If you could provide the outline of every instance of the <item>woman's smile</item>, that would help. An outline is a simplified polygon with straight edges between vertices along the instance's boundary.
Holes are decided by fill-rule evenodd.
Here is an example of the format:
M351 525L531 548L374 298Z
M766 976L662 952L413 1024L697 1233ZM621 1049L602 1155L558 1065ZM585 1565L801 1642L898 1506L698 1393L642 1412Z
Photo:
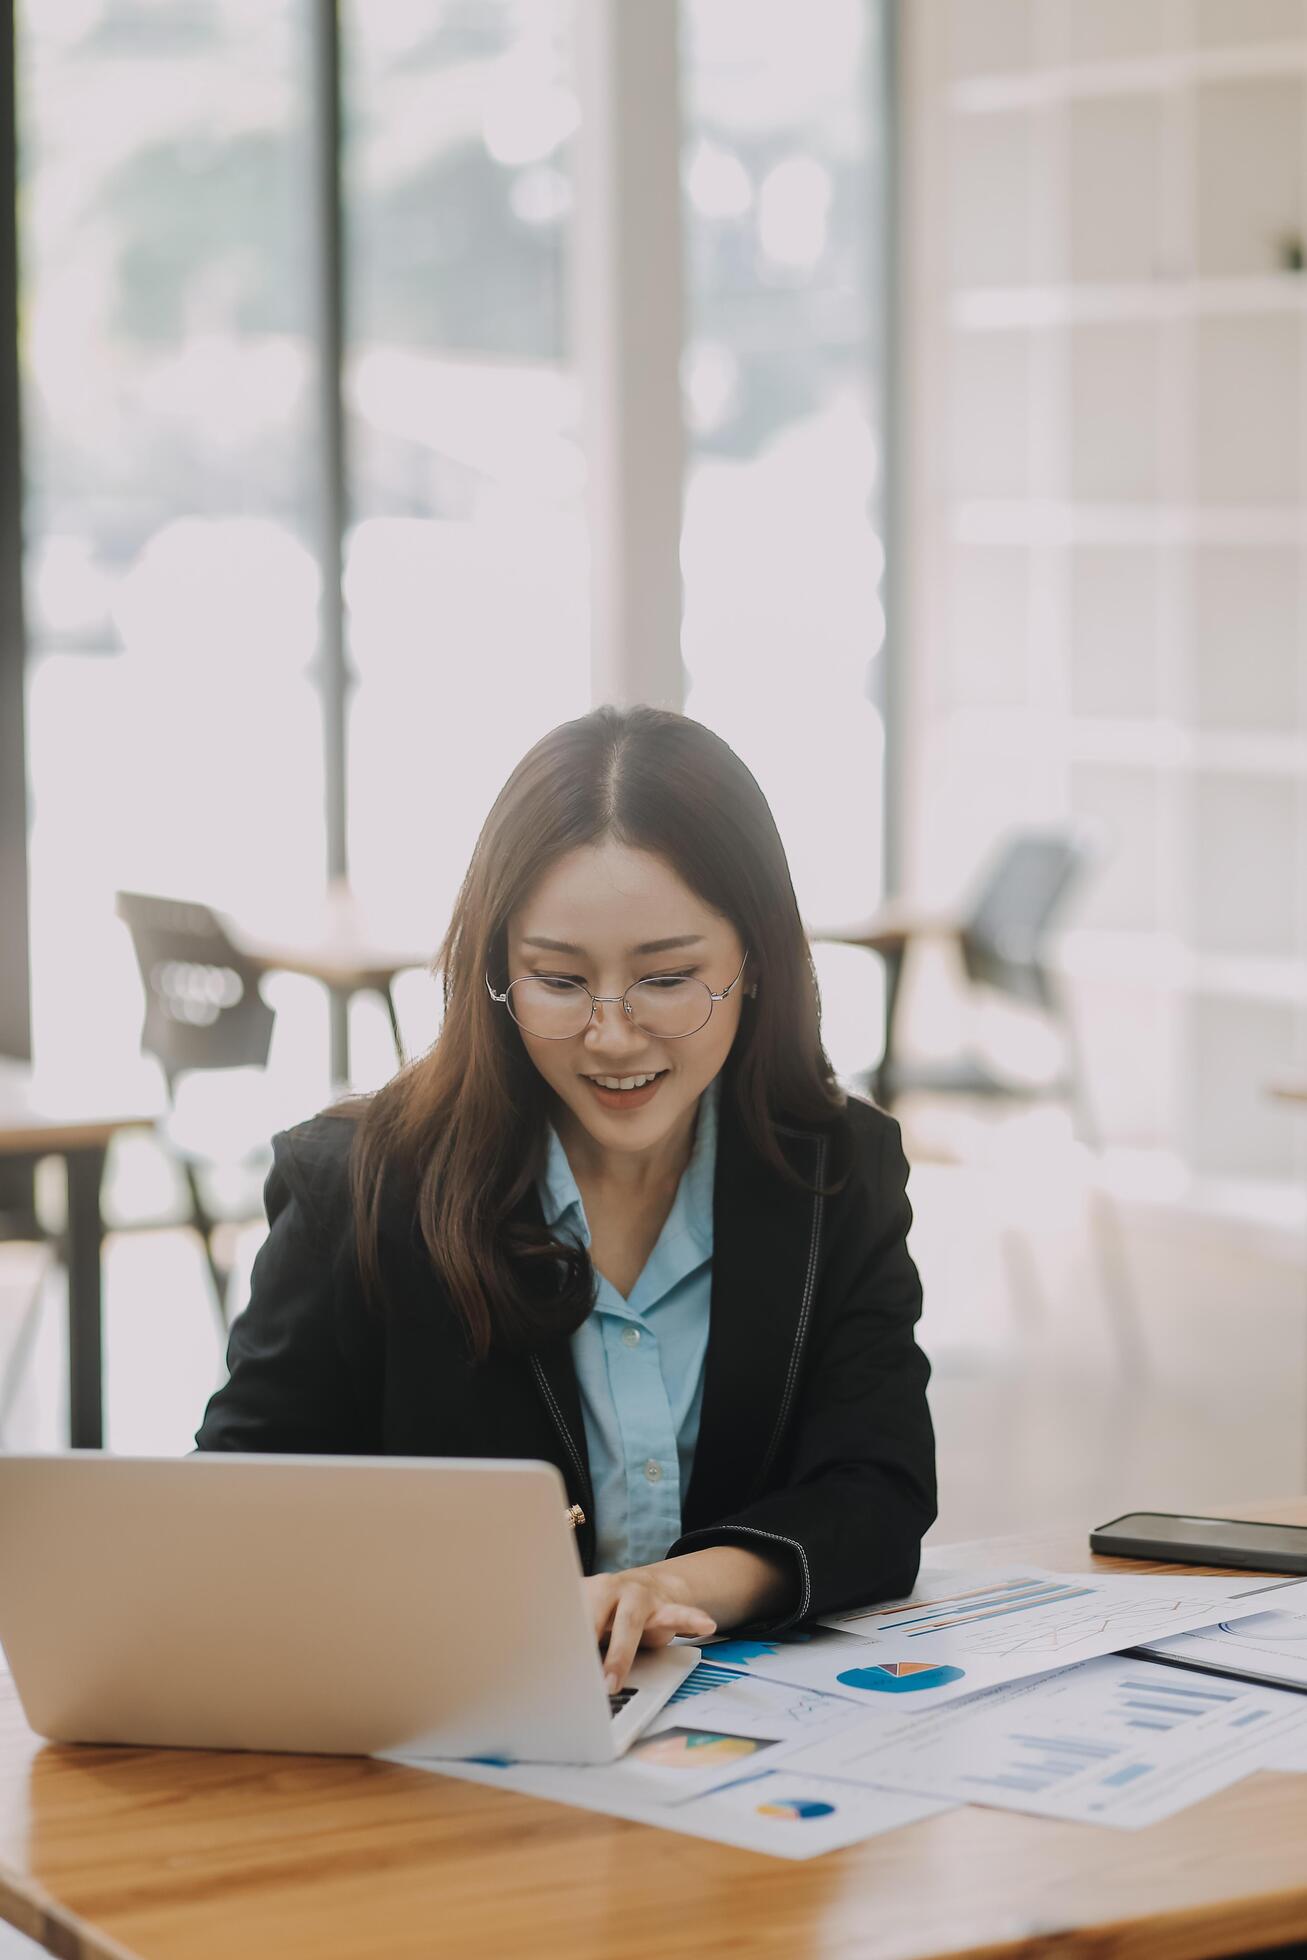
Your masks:
M661 1070L622 1076L603 1076L587 1075L582 1078L588 1083L601 1107L623 1112L633 1111L644 1107L654 1098L668 1070Z

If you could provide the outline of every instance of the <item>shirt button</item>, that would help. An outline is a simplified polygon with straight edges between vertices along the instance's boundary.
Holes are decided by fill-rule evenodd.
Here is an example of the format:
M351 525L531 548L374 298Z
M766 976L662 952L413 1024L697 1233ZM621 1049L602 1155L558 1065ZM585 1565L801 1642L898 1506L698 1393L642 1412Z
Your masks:
M644 1469L645 1478L652 1483L660 1480L663 1474L662 1467L658 1461L651 1459L646 1462Z
M630 1348L635 1348L639 1344L641 1337L639 1329L633 1326L628 1326L624 1331L621 1337L624 1345Z

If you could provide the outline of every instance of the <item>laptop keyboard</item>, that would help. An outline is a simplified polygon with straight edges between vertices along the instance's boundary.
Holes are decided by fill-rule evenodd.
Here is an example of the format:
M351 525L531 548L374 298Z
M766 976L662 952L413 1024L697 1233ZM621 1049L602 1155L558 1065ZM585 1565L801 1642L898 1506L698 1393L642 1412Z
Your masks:
M608 1696L610 1716L614 1718L622 1711L638 1692L637 1688L628 1686L615 1693Z

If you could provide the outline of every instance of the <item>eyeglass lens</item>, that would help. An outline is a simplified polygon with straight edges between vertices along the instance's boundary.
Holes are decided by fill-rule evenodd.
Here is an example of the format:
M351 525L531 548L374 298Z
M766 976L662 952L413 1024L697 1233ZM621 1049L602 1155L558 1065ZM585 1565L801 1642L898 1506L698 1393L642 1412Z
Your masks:
M635 1026L658 1038L675 1038L693 1033L706 1024L712 1010L712 995L706 983L694 978L669 976L637 982L625 995ZM527 1032L543 1038L561 1039L583 1032L591 1018L591 995L574 981L531 976L512 982L506 995L514 1020Z

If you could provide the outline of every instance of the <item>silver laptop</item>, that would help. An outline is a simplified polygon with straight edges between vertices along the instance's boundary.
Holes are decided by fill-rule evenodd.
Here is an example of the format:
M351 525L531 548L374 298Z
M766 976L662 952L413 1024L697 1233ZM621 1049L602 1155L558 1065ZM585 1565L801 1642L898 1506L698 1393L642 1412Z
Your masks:
M550 1464L516 1461L213 1454L174 1460L122 1458L85 1450L44 1457L0 1456L0 1636L30 1727L53 1740L216 1748L596 1763L615 1760L665 1703L699 1657L684 1645L641 1653L620 1696L609 1698L585 1601L563 1482Z

